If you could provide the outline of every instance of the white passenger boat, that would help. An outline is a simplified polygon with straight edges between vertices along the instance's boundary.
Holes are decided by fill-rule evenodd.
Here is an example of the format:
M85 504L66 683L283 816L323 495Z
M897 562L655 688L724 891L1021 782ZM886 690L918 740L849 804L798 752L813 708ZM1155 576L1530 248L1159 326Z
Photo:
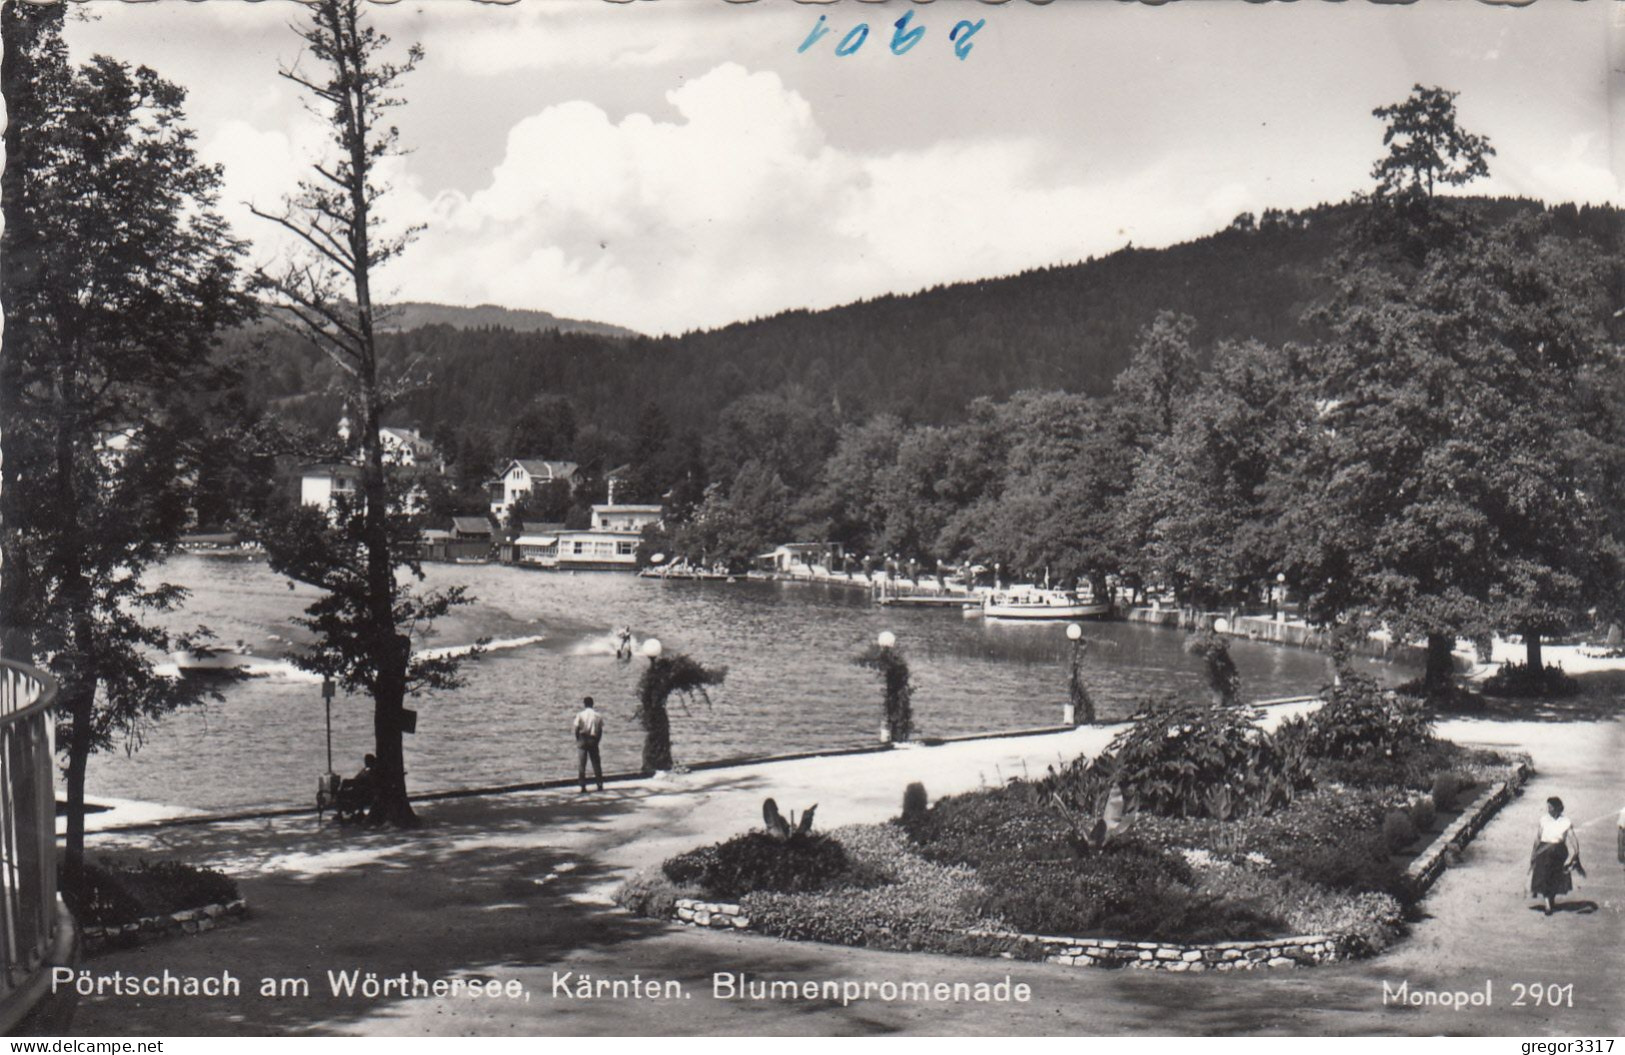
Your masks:
M1045 589L1033 586L1016 586L1007 590L991 592L983 596L982 611L984 616L997 619L1048 620L1066 620L1099 617L1109 614L1111 607L1109 603L1098 603L1084 599L1072 591Z

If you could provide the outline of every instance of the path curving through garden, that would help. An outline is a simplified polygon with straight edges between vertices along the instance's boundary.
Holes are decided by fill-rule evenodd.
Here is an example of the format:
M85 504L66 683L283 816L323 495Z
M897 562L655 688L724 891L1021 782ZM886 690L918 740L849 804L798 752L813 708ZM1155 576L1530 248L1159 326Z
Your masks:
M83 1002L73 1028L83 1034L722 1034L1484 1034L1594 1036L1625 1032L1625 871L1614 859L1614 818L1625 799L1625 725L1616 719L1579 722L1452 721L1440 732L1459 741L1529 751L1538 773L1435 885L1410 936L1377 959L1305 969L1198 975L1064 968L1041 964L874 951L692 930L629 917L607 905L607 895L630 870L756 825L765 795L797 811L818 802L820 820L831 827L892 817L907 782L921 779L934 797L1042 770L1049 762L1103 746L1108 729L725 769L619 786L600 796L545 792L433 803L423 809L427 829L415 835L320 830L306 820L226 824L100 837L92 853L120 848L218 863L237 872L257 919L234 931L113 954L92 961L97 970L219 970L312 977L333 965L521 980L531 1001L333 998L319 990L308 999L271 1001L252 996L186 1005L111 996ZM716 971L786 980L1025 982L1034 996L1024 1005L724 1001L710 997ZM1548 919L1522 894L1528 851L1544 799L1561 794L1578 824L1589 874L1568 910ZM552 979L561 974L679 981L687 995L679 1000L581 1000L552 996ZM1480 992L1493 983L1490 1007L1384 1006L1387 991ZM1572 986L1574 1007L1516 1006L1515 983Z

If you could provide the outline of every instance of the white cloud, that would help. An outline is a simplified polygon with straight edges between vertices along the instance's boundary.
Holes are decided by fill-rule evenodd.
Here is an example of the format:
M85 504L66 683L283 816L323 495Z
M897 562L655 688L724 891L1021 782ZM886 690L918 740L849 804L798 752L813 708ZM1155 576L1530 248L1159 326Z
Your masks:
M399 266L403 292L412 298L467 303L489 301L617 322L654 332L718 325L793 307L824 307L868 296L1009 272L1111 250L1131 239L1142 244L1181 237L1193 227L1221 227L1250 200L1247 188L1234 182L1204 196L1187 193L1189 174L1172 168L1145 170L1118 182L1099 182L1036 142L1022 139L944 141L926 149L869 156L831 146L804 99L777 77L728 63L666 94L675 120L633 114L617 122L594 104L573 100L528 116L509 130L504 158L474 194L446 192L433 200L399 199L394 205L428 221L430 230ZM1148 217L1142 206L1146 196L1179 203Z
M1548 155L1528 166L1527 176L1516 167L1506 174L1497 173L1497 179L1513 184L1518 193L1549 194L1552 188L1560 188L1567 199L1582 202L1625 205L1625 185L1612 169L1605 144L1594 133L1584 133L1571 136L1567 150L1560 155Z
M678 119L664 122L637 113L615 123L594 104L569 101L525 118L510 131L504 157L486 186L468 196L449 192L426 204L432 228L401 266L412 295L435 299L486 299L659 329L718 323L796 303L794 268L851 255L862 243L841 232L848 197L866 178L861 162L828 146L804 99L784 87L779 77L728 64L667 94Z
M380 287L410 299L469 304L492 302L664 332L719 325L797 307L826 307L865 297L1009 273L1112 251L1126 243L1160 246L1222 228L1240 211L1307 206L1353 189L1296 180L1288 187L1238 164L1219 170L1203 152L1168 152L1129 171L1104 163L1107 146L1004 134L940 138L927 148L863 152L831 143L808 101L776 75L725 63L665 94L672 116L634 113L616 120L594 103L576 100L549 106L518 121L508 130L502 158L475 190L428 193L414 176L410 157L390 159L382 175L395 187L383 213L396 226L423 222L429 229L381 278ZM226 162L233 195L272 204L307 171L323 131L314 121L267 133L240 121L226 123L208 144L208 156ZM1563 190L1561 197L1619 200L1619 186L1596 139L1582 135L1566 153L1499 169L1496 189ZM270 224L254 221L240 230L256 239L258 256L278 244Z

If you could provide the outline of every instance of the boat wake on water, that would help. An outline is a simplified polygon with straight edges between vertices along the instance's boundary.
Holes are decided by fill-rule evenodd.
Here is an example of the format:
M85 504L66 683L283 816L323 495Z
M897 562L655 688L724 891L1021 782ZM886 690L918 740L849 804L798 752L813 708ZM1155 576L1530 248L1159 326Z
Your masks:
M565 650L567 655L580 656L629 657L637 654L643 642L634 636L629 636L624 643L618 633L611 631L587 636L571 645Z
M239 654L229 666L218 664L202 666L194 662L174 661L154 664L154 672L163 677L177 678L186 675L222 675L234 677L272 678L301 683L321 683L322 675L299 668L292 660ZM477 651L485 653L514 650L539 644L546 640L545 635L538 634L513 638L493 640L482 645L474 643L415 650L414 658L433 659L467 656ZM181 658L189 659L184 652Z
M483 645L469 644L417 650L413 653L415 658L435 659L470 655L477 649L485 653L511 650L539 644L546 640L546 636L537 634L507 639L492 640Z

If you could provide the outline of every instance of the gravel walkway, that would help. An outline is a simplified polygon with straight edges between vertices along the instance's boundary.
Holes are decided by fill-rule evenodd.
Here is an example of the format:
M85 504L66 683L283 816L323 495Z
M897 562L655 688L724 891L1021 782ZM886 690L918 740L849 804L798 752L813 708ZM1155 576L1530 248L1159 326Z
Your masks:
M97 835L90 852L134 851L218 864L239 875L254 918L242 927L98 957L88 965L98 973L236 974L244 995L216 998L93 996L81 1002L73 1027L82 1035L267 1034L331 1035L686 1034L1491 1034L1589 1036L1625 1033L1625 870L1614 860L1614 819L1625 800L1625 725L1613 717L1582 721L1459 721L1440 730L1455 739L1529 751L1539 773L1435 886L1410 937L1374 961L1227 976L1068 969L1038 964L868 951L690 930L629 917L608 905L608 894L630 870L758 824L764 796L798 811L817 802L823 827L894 816L905 784L920 779L934 797L1001 780L1104 745L1107 729L718 770L616 786L604 793L544 792L444 801L423 807L424 830L408 835L317 828L312 817ZM712 997L717 971L775 980L1011 983L1031 987L1028 1002L738 1001ZM1561 794L1578 825L1590 875L1567 910L1548 919L1523 894L1524 869L1538 814L1547 795ZM326 975L345 970L518 981L528 997L334 996ZM585 999L561 994L554 980L632 979L679 985L677 997ZM1410 992L1492 992L1489 1007L1399 1006L1383 997L1408 981ZM1573 1008L1517 1003L1516 983L1573 987ZM310 996L261 997L261 977L308 979Z

